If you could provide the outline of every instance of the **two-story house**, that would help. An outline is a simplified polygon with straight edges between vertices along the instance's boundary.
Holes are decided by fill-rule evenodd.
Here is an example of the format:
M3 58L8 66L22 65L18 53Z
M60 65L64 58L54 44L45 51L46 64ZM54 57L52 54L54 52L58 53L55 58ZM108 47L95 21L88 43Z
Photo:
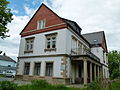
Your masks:
M107 64L103 63L103 59L106 63L106 57L107 49L104 32L103 33L102 31L103 35L99 37L89 36L92 34L86 34L82 35L81 32L82 29L80 27L76 22L66 19L60 17L45 5L43 4L42 4L33 16L25 27L20 34L21 38L19 52L17 67L17 72L16 79L25 80L42 79L46 80L51 83L56 84L68 84L77 83L86 84L93 81L94 80L98 77L99 78L101 73L103 73L103 67L105 70L104 74L105 72L106 74L108 69ZM88 36L96 38L93 40L95 44L92 44ZM100 41L100 45L94 40L99 40L97 39L102 38L102 44Z

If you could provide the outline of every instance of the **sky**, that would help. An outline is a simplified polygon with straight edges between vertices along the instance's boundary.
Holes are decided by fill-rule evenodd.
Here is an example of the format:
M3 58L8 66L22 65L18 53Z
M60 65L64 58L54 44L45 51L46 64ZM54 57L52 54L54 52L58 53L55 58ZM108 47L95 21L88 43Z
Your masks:
M46 5L61 17L72 20L78 23L78 24L82 29L82 34L87 33L99 31L103 31L105 32L108 50L109 51L116 50L120 51L120 0L7 0L11 3L7 6L10 8L11 8L11 12L13 13L13 21L7 25L8 29L10 30L8 34L10 35L10 37L3 39L5 40L0 39L0 50L2 50L4 52L9 56L15 60L17 60L19 49L20 40L20 36L19 34L23 29L32 16L42 3L46 4Z

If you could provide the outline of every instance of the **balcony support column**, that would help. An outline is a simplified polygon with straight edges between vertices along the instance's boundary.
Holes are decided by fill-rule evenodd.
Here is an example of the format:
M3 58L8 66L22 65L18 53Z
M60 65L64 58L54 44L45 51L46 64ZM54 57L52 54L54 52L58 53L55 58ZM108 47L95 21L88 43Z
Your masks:
M90 61L90 81L91 83L93 79L92 78L92 72L93 74L92 69L92 63Z
M96 65L94 63L94 80L96 80Z
M98 80L100 76L100 72L99 69L100 71L99 67L99 65L97 69L98 69Z
M84 62L84 84L87 84L87 75L88 77L87 72L87 60L82 61Z

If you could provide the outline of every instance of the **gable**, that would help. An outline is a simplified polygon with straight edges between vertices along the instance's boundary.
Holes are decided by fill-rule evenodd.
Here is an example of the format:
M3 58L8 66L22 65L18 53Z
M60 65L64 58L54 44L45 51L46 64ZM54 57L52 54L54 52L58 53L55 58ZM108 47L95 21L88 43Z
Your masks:
M103 35L102 43L101 47L102 45L102 47L105 51L106 52L108 53L107 46L106 42L105 35Z
M53 30L65 27L67 26L63 20L50 9L45 5L43 3L38 10L36 12L28 23L20 34L21 36L25 36L38 33L47 31L52 30ZM44 18L46 23L45 24L45 29L43 30L37 30L37 23L39 20L43 20Z

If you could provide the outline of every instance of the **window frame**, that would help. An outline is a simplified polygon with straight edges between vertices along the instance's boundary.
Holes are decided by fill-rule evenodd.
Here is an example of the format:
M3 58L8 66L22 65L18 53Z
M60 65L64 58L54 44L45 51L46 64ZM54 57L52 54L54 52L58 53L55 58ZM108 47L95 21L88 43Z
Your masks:
M53 34L49 34L45 35L46 40L45 45L45 51L47 51L56 50L57 42L57 33L51 33ZM50 44L48 49L48 41ZM54 43L54 48L53 45L53 41ZM49 37L49 42L48 40ZM52 39L55 38L54 40Z
M33 53L34 45L34 41L35 37L29 37L31 38L26 38L25 41L25 48L24 53ZM32 49L31 47L32 45Z
M46 62L45 65L45 76L52 77L54 72L54 62ZM50 74L48 76L47 69L47 64L49 64L52 63L52 74L48 73ZM50 70L50 69L49 68L49 70Z
M23 75L29 75L30 73L30 64L32 63L28 62L24 62L24 64ZM25 65L26 63L29 64L29 69L28 72L29 70L28 74L26 74Z
M35 62L34 63L34 70L33 74L39 76L40 76L41 70L41 62ZM38 64L39 63L40 64L39 69L39 74L35 74L35 64L37 63Z
M46 19L41 19L43 20L38 20L37 23L37 30L44 29L45 29Z

